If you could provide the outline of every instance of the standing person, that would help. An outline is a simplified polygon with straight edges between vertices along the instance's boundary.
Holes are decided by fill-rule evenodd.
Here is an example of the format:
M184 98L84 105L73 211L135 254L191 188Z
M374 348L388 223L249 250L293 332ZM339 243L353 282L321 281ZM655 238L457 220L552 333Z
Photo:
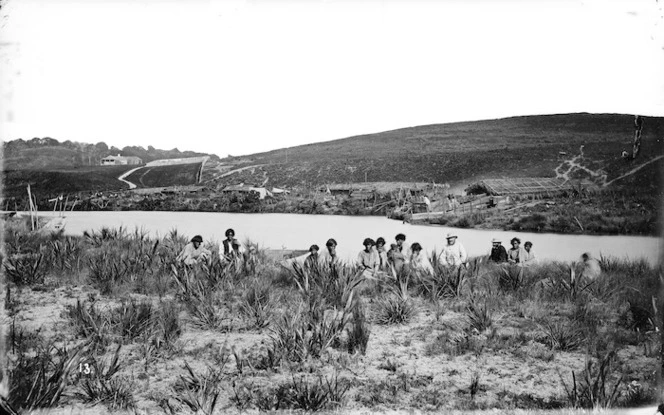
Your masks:
M520 247L521 242L519 238L515 237L510 241L512 248L508 252L508 262L511 264L520 264L525 256L525 250Z
M524 266L527 266L535 264L537 259L536 258L535 253L532 249L533 244L529 241L526 241L524 245L523 259L521 263L523 267Z
M427 273L432 274L434 270L431 264L423 250L420 244L416 242L412 244L411 248L410 263L411 269L418 272L423 272Z
M211 252L207 249L202 247L203 238L199 235L195 235L191 240L184 248L182 252L176 257L176 261L184 263L186 265L192 265L198 263L208 262L211 256Z
M319 246L314 244L309 249L309 254L306 258L304 262L304 269L310 272L312 272L318 269L319 257Z
M467 261L467 254L465 249L461 243L457 241L458 236L453 233L448 233L446 237L447 245L443 249L439 257L439 263L443 265L450 266L457 266L464 265Z
M377 252L373 250L374 242L371 238L366 238L363 242L364 250L360 251L357 258L357 264L360 268L364 270L363 275L368 278L373 278L378 268L379 262L379 258Z
M492 241L492 247L490 255L489 260L496 263L505 263L508 259L507 252L504 246L502 246L500 239L494 238Z
M378 255L379 259L379 264L378 268L383 271L387 269L388 263L388 259L387 252L385 248L386 241L383 237L379 237L376 241L376 251Z
M321 263L325 265L331 266L335 266L339 264L340 260L338 256L336 251L337 243L335 239L331 238L326 242L326 252L320 256Z
M219 256L222 262L231 260L232 242L235 236L235 230L228 228L225 233L226 239L223 240L220 249Z

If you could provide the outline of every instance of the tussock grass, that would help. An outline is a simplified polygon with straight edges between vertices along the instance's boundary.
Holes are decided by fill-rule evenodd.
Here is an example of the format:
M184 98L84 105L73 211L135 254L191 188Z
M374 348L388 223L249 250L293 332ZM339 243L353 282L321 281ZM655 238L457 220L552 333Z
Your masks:
M69 319L77 336L90 341L93 348L102 349L106 347L111 342L112 322L110 314L102 311L93 303L77 300L76 305L68 305L62 315Z
M378 324L386 325L391 324L406 324L417 314L417 308L411 299L402 297L398 295L390 295L376 301L376 314L373 320Z
M273 297L271 285L264 280L256 278L249 282L245 290L240 308L243 315L252 322L252 325L257 328L262 328L269 325L275 308L275 301Z
M164 396L152 396L167 413L210 413L228 405L227 395L239 409L277 410L284 409L327 410L342 407L349 391L363 407L399 408L424 393L414 375L401 373L409 364L400 358L384 364L384 377L357 385L358 362L373 358L371 339L375 330L401 330L380 325L412 323L420 301L435 303L435 317L428 303L421 318L428 327L390 345L424 352L418 358L427 359L438 356L449 361L499 355L556 366L561 358L595 355L588 366L573 368L572 378L565 377L569 393L565 405L583 407L625 406L628 402L653 403L655 394L651 380L631 366L627 376L638 379L637 384L618 382L618 361L607 354L625 350L651 360L659 352L662 300L655 296L661 271L643 262L602 257L603 275L593 282L579 278L577 264L557 262L518 269L487 264L483 258L471 258L467 267L449 268L435 264L434 274L389 271L368 282L355 267L342 265L306 270L296 265L285 268L268 261L259 246L255 251L255 264L238 268L221 263L215 256L209 264L186 267L175 263L175 257L189 239L175 231L155 240L139 229L132 232L122 229L103 229L80 238L13 235L6 264L24 260L45 277L9 280L6 307L17 309L20 294L31 291L18 288L60 284L54 277L91 285L101 293L76 294L75 290L65 291L68 297L80 296L76 303L66 307L62 315L70 326L51 339L20 330L12 332L10 374L29 379L16 383L25 389L26 408L49 407L61 402L61 396L73 396L80 401L107 405L109 409L133 409L166 361L185 357L197 359ZM489 377L478 380L474 395L466 374L450 373L459 383L457 394L440 394L422 401L423 408L543 408L564 403L541 400L541 396L510 395L510 403L496 402ZM215 335L205 345L191 344L191 331L208 336L210 330L254 339L263 336L259 343L228 346ZM67 369L83 356L95 365L100 378L85 378ZM82 339L86 352L64 351L63 343L73 344ZM329 378L331 368L341 369L350 380ZM112 362L117 346L126 344L126 352ZM124 373L128 365L139 373L137 378ZM41 265L29 261L41 256ZM238 319L248 324L233 324ZM125 295L130 292L147 296Z
M43 265L43 255L40 253L30 253L20 257L10 257L4 265L4 269L8 280L9 281L19 287L32 286L40 284L44 284L46 271L45 267Z
M83 376L79 386L79 391L75 394L83 403L94 404L102 404L111 410L125 410L134 408L135 404L133 393L133 385L131 381L125 377L120 377L116 376L121 368L119 357L121 346L118 346L110 359L106 360L93 359L85 363L90 365L90 373Z
M262 411L269 411L289 409L293 410L316 411L327 409L333 409L343 405L346 393L350 388L350 382L339 378L337 372L331 376L327 377L320 375L314 377L293 375L291 380L281 383L277 386L266 390L256 388L251 385L240 385L235 387L235 395L233 400L238 408L243 409L252 406Z
M555 323L544 322L542 328L546 337L545 341L552 350L569 351L578 349L584 343L584 334L581 329L569 323L561 322L553 322Z
M168 399L164 399L159 405L164 409L173 414L186 412L198 414L212 415L217 407L219 396L222 390L221 383L224 377L221 368L208 367L207 372L203 374L198 373L185 361L186 375L180 375L179 379L173 388L174 403Z
M572 381L568 384L561 378L569 403L575 408L581 407L582 408L605 409L615 406L618 398L618 389L623 381L623 375L619 376L617 381L610 379L620 373L616 365L617 356L615 351L611 351L595 360L591 358L586 360L584 369L579 376L572 370Z
M147 301L138 301L134 299L124 300L122 304L111 312L111 319L118 333L125 342L130 342L139 337L146 331L150 331L155 323L155 311L151 302Z
M466 307L466 314L471 328L481 333L492 327L494 318L493 315L493 311L488 299L485 297L474 296L470 298Z
M62 346L58 346L56 339L44 339L40 334L28 332L18 327L20 334L16 333L17 328L13 325L12 342L12 350L16 360L9 369L9 377L11 388L9 392L9 403L12 407L29 411L39 408L49 408L57 405L62 397L66 387L69 386L85 353L86 347L85 343L69 348Z

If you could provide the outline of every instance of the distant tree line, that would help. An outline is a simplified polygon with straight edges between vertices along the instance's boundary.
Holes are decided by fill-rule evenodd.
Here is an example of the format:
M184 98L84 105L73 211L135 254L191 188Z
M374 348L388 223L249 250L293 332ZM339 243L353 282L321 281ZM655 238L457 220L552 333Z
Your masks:
M11 164L11 159L19 160L27 153L31 153L31 158L35 156L35 150L41 155L40 149L48 149L49 153L45 153L43 157L48 158L54 155L53 150L66 152L66 157L60 157L60 164L65 164L71 166L99 165L102 158L112 155L133 156L139 157L145 162L161 159L196 157L209 155L213 158L219 158L215 155L190 151L181 151L176 148L169 150L156 149L151 145L146 149L140 146L127 146L121 149L114 146L109 147L105 142L99 142L95 144L75 142L68 140L61 143L57 140L49 137L43 138L34 138L30 140L17 139L3 143L3 158ZM49 162L45 164L53 164Z

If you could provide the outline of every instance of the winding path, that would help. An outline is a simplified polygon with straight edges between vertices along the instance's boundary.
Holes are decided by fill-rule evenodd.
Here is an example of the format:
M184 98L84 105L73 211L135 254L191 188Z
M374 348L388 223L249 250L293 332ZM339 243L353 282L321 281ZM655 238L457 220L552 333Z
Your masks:
M650 164L654 162L663 158L664 158L664 155L660 155L636 167L629 171L625 174L618 177L604 184L604 186L607 186L611 184L616 181L620 180L633 174Z
M134 172L144 167L145 166L141 166L130 170L124 173L120 176L117 179L129 185L129 189L134 189L138 186L133 183L126 180L124 179L133 173Z

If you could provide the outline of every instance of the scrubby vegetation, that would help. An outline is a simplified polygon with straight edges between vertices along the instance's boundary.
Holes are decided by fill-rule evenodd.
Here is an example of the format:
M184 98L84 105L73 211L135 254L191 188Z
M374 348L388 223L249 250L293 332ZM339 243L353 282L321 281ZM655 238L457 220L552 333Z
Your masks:
M656 389L663 301L656 295L661 268L654 268L646 262L601 258L603 276L595 282L579 277L574 264L546 263L528 269L493 265L474 257L466 268L450 269L435 263L432 276L411 272L389 272L370 280L350 265L307 269L269 259L259 247L255 266L224 265L217 260L188 268L174 261L188 239L176 231L156 240L140 230L102 229L80 237L34 236L17 222L6 225L6 259L3 265L9 284L5 304L12 321L9 333L9 373L12 383L10 403L20 409L103 405L110 410L216 414L249 410L378 410L416 408L420 410L593 408L620 407L656 403Z

